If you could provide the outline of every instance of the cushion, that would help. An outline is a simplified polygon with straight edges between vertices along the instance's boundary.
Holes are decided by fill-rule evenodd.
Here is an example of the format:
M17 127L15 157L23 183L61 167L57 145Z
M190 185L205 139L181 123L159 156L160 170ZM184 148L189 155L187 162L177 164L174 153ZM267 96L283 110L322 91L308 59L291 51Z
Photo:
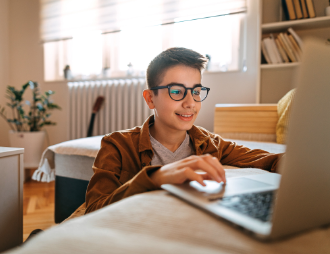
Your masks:
M276 128L276 137L277 143L281 144L285 144L289 120L289 116L291 109L292 103L295 93L295 89L290 90L283 98L282 97L278 103L278 113L279 119Z

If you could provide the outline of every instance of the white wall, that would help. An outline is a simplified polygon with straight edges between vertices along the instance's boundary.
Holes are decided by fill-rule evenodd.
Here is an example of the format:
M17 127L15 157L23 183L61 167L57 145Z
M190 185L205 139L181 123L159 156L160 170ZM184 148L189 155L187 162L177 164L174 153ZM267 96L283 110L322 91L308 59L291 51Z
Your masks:
M2 15L0 17L0 52L1 56L0 63L0 74L0 97L2 102L7 84L19 87L29 80L38 81L41 86L42 90L54 90L56 93L52 99L63 108L62 111L54 111L51 120L57 122L56 126L47 127L50 139L50 145L67 140L67 89L64 82L53 82L47 83L43 82L43 52L39 37L39 0L0 0L0 11ZM258 28L259 16L259 1L253 0L248 0L247 35L247 72L217 73L208 73L204 75L203 80L204 85L211 88L209 96L203 104L202 109L198 118L196 124L204 127L212 131L213 129L214 106L218 103L255 103L257 100L257 85L258 59L259 51L256 46L260 36ZM7 134L8 128L2 119L0 125L1 129L0 136L0 146L8 146Z

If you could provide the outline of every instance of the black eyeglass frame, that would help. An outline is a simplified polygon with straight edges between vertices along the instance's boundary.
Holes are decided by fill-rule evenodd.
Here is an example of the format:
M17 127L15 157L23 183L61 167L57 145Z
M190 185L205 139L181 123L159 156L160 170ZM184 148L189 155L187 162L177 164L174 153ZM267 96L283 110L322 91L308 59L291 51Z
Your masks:
M157 90L161 89L168 88L168 92L171 99L175 101L179 101L183 100L186 96L187 94L187 90L191 90L192 98L193 96L194 101L199 102L200 102L204 101L207 97L210 90L210 88L202 86L203 85L198 85L192 88L188 88L181 84L169 84L171 85L163 86L159 86L150 88L150 90ZM171 97L170 90L172 86L179 86L185 88L185 92L182 99L178 100L176 100ZM195 100L194 96L193 95L193 90L198 87L205 88L207 91L207 93L204 99L200 101Z

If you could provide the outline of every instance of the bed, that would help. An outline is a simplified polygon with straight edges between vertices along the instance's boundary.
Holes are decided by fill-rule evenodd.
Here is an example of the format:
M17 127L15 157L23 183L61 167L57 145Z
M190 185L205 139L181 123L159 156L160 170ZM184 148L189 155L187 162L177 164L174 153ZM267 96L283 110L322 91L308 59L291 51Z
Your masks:
M89 181L93 174L92 166L95 158L100 147L101 140L103 136L92 137L79 139L64 142L48 147L43 153L38 170L34 172L32 179L39 181L49 182L55 180L55 211L54 215L55 219L55 223L60 223L71 215L81 204L85 202L85 194Z

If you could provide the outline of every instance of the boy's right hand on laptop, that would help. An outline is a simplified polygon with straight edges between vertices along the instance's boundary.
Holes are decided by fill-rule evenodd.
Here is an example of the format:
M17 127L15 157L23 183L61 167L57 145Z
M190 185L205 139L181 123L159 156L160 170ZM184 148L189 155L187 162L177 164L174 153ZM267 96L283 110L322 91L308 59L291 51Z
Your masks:
M186 181L196 181L202 185L206 186L203 180L214 180L218 182L222 182L226 183L225 171L222 165L217 158L207 154L206 155L198 156L194 155L173 163L167 164L151 174L150 177L155 184L159 186L163 184L180 184ZM196 170L200 170L205 171L202 173L196 172Z

